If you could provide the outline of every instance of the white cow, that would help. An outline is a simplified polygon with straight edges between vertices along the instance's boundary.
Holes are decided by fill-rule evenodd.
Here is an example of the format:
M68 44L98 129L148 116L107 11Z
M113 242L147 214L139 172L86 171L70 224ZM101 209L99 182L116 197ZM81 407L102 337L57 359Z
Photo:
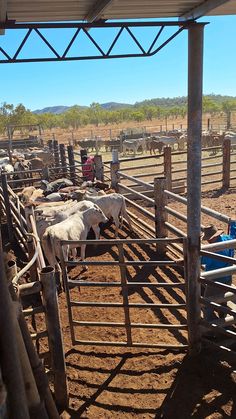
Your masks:
M96 208L96 205L89 201L85 201L77 202L75 200L72 204L65 209L58 210L57 207L49 209L43 211L37 215L36 224L38 234L40 239L41 239L44 233L49 226L57 224L65 220L69 217L75 214L80 213L90 208ZM95 234L96 239L99 239L100 235L100 229L98 225L93 225L92 228Z
M226 131L224 138L226 139L230 139L231 141L231 145L235 145L236 143L236 133L232 131L228 131L227 133Z
M45 202L38 204L34 211L36 215L41 215L45 218L46 216L53 217L57 214L56 213L67 210L67 209L72 207L72 206L77 204L77 202L72 200L69 200L65 202Z
M135 157L138 149L141 148L143 152L147 150L146 139L144 138L139 138L137 139L124 140L122 145L123 147L123 154L126 155L126 152L130 150L132 150Z
M82 195L75 192L74 197L79 200L84 199L88 200L99 206L104 213L108 219L112 218L115 224L116 228L115 233L115 237L119 236L118 235L118 229L122 227L123 221L124 217L128 223L131 231L132 229L133 231L130 218L127 212L126 206L125 199L121 194L114 193L108 194L110 195L96 196L90 195L86 193ZM121 217L121 223L119 218Z
M6 157L1 159L0 160L0 169L1 173L3 170L3 172L12 173L14 172L14 168L13 167L10 163L10 161L8 157Z
M123 149L123 154L126 155L127 153L127 152L131 150L133 152L134 156L136 155L138 147L136 143L132 140L124 140L122 145Z
M42 238L42 247L47 258L49 264L53 267L59 267L57 260L57 258L60 258L60 241L64 240L68 241L69 240L77 241L82 240L86 240L89 231L91 227L96 226L101 222L105 223L108 221L106 217L99 207L93 207L95 208L90 208L81 213L78 213L73 215L67 219L55 225L53 225L47 228ZM73 253L73 257L76 258L76 247L78 247L78 243L73 245L68 245L63 247L63 255L65 260L68 260L69 250L71 249ZM81 260L83 261L85 258L85 251L86 245L81 245Z
M176 137L172 136L160 136L159 139L163 142L165 146L171 146L173 150L174 149L174 145L178 143L178 141Z

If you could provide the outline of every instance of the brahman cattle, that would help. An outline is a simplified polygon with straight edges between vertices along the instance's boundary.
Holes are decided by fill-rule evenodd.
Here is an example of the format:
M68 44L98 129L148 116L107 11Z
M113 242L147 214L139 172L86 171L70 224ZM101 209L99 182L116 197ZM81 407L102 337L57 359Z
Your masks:
M105 215L108 219L112 218L114 222L116 227L115 232L115 237L119 236L118 235L118 229L122 227L123 222L123 218L125 218L131 230L133 230L132 227L129 215L128 215L126 207L125 198L120 194L116 193L112 193L108 195L97 196L91 195L86 192L84 193L79 192L75 192L72 194L72 198L76 199L80 202L82 198L90 201L99 206ZM121 217L121 222L119 221Z
M96 207L96 205L89 201L85 201L78 202L74 201L69 205L62 207L57 206L40 210L39 211L39 207L36 212L36 225L38 234L41 239L47 227L54 225L61 222L65 220L69 217L73 215L84 211L90 208ZM99 240L100 234L100 230L99 226L93 226L92 228L95 234L95 238Z
M17 181L18 180L22 180L31 179L33 173L28 171L32 168L31 167L30 162L26 160L22 159L18 159L14 165L14 168L13 179ZM29 184L31 183L29 180ZM17 184L16 187L18 186Z
M44 190L44 195L46 196L52 193L57 192L61 189L69 186L73 186L73 182L66 178L61 178L54 181L50 182L43 180L41 181L42 185L42 189Z
M156 150L158 150L159 154L161 154L165 145L163 142L156 139L149 139L147 142L147 147L150 152L151 156L153 153L156 154Z
M60 256L60 250L61 248L60 241L64 240L68 241L69 240L77 241L82 240L86 240L89 231L91 227L96 227L100 223L105 223L108 221L101 209L96 206L88 209L81 213L77 213L71 216L67 219L57 224L48 227L42 237L42 245L44 253L47 258L48 262L52 267L56 267L60 269L57 260ZM73 257L76 258L76 248L79 244L74 244L72 245L64 246L62 251L64 259L68 261L69 251L71 249L73 253ZM85 258L85 251L86 245L81 245L81 255L80 255L82 262Z
M25 205L30 204L28 203L33 202L39 200L44 197L43 192L45 192L41 189L37 188L37 189L33 186L27 186L29 187L25 187L22 191L17 194L19 197L22 203Z

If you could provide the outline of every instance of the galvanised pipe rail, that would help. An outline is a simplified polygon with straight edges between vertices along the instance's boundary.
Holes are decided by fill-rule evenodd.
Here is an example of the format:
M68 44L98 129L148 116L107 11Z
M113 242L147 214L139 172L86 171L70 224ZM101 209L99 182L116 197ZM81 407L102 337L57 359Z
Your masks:
M38 256L38 242L35 251L35 252L32 258L22 270L16 274L12 281L13 285L17 285L20 278L28 271L30 267L32 267L36 260ZM37 238L32 233L28 233L29 236L32 236L37 242Z
M117 171L119 172L117 172L119 176L125 179L131 180L138 184L139 185L146 186L148 188L153 190L153 188L149 183L142 181L139 180L133 177L123 173L124 172Z
M140 198L145 200L150 203L154 206L154 200L146 196L139 192L135 191L135 190L120 183L118 183L118 187L121 188L125 189L124 190L129 192L130 193L134 194Z
M72 245L77 244L79 245L84 244L109 245L132 244L161 244L165 243L165 244L174 242L179 243L181 243L185 240L182 238L170 238L166 237L168 238L160 238L145 240L147 239L120 239L100 240L102 241L94 240L61 240L60 243L62 245Z
M201 206L201 212L226 223L229 224L231 220L231 218L216 211L208 208L204 206ZM185 205L187 205L187 199L176 194L167 190L164 191L168 197L172 198L178 202L180 202L184 204ZM217 181L219 180L215 181L216 182L219 182Z

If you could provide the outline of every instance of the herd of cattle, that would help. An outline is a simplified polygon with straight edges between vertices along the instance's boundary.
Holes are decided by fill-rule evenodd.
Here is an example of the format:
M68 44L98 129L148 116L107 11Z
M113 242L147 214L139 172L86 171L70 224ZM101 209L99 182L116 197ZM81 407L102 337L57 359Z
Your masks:
M106 224L111 218L115 225L115 234L116 238L118 234L118 229L122 227L123 219L125 219L132 231L130 219L126 207L125 198L121 195L109 189L109 185L99 181L93 182L85 182L80 186L73 186L72 182L66 178L62 178L52 182L42 181L42 187L37 189L33 186L25 187L18 195L21 201L26 207L33 206L36 220L37 231L42 244L42 248L49 264L59 270L58 258L60 258L60 240L71 240L75 241L87 239L88 232L92 229L97 240L100 236L100 224ZM72 257L76 259L76 245L63 247L63 254L66 261L69 256L69 251L72 251ZM81 260L85 260L85 245L81 245L80 256Z
M19 151L15 150L11 156L11 162L9 157L5 156L5 157L0 158L0 171L3 172L9 173L12 175L12 179L16 180L21 179L25 179L29 175L28 170L36 170L40 171L45 167L51 166L53 162L52 156L48 149L39 149L33 148L30 150ZM5 154L5 150L0 150L0 156Z
M58 262L61 250L60 241L65 240L71 240L75 241L86 240L88 233L92 228L97 240L100 236L100 223L104 224L112 219L115 225L115 236L119 235L117 230L122 227L124 218L132 231L132 227L126 207L125 198L109 189L109 185L99 182L85 182L80 186L74 186L70 180L64 178L49 182L42 179L40 189L33 186L26 187L18 194L19 198L25 206L35 206L36 226L45 256L51 266L60 269ZM11 173L13 179L26 179L25 173L29 170L40 170L52 164L52 155L46 148L36 150L26 150L22 153L16 152L11 157L11 164L8 157L0 157L0 171ZM177 140L180 148L184 148L187 137L186 133L175 132L168 135L156 136L145 138L126 139L122 142L123 154L132 151L135 155L140 149L143 153L148 150L154 154L157 150L161 153L165 145L175 146ZM203 132L202 139L203 147L216 147L222 144L224 138L230 138L232 145L236 144L236 132L227 132L223 134L208 132ZM71 250L73 258L77 258L75 246L64 246L63 251L66 260L69 256ZM85 260L85 245L81 245L80 258Z
M151 134L145 133L141 139L139 134L127 136L123 135L116 139L110 140L102 140L100 136L93 139L86 139L76 142L80 147L89 151L100 151L104 148L107 152L113 149L117 149L124 155L131 153L135 156L139 152L143 153L148 152L151 154L156 154L156 152L162 153L164 146L170 145L172 149L183 150L185 149L187 142L187 130L174 130L164 133L155 133ZM202 147L205 148L222 146L224 138L230 138L233 145L236 144L236 133L232 131L221 132L213 131L202 131Z

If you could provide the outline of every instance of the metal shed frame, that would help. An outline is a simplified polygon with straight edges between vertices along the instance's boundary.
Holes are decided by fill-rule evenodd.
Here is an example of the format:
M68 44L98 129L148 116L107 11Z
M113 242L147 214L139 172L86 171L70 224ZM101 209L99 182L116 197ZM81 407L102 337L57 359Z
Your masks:
M0 63L15 63L61 61L67 61L99 59L124 58L151 57L157 53L185 29L187 29L193 22L166 22L162 21L156 22L145 22L118 22L112 23L108 22L84 23L49 23L25 24L5 23L4 28L10 30L17 30L23 33L23 40L19 39L14 54L8 52L7 48L0 46ZM60 53L50 40L48 35L41 31L46 30L60 29L62 36L65 29L74 29L74 33L70 37L64 51ZM46 46L48 54L43 57L38 56L26 58L22 58L20 54L23 52L25 46L30 40L33 35L37 35L42 45ZM96 54L90 54L82 55L78 46L77 54L70 56L70 51L81 33L87 38L91 45L95 47ZM120 39L124 32L132 42L139 52L135 53L130 52L118 54L113 53L115 46L117 46ZM154 27L155 34L150 41L148 48L143 46L141 42L131 29L137 27L142 28L144 32L146 28ZM106 52L101 44L96 40L96 36L103 28L111 32L106 34L110 37L110 44ZM158 45L159 38L163 31L166 27L171 27L177 30L163 41ZM97 29L97 34L91 33L91 29ZM113 28L118 30L115 36L112 32ZM131 46L127 48L130 50Z
M13 30L27 29L26 35L12 57L1 46L0 51L4 57L0 63L10 63L23 62L18 56L33 30L36 32L54 55L54 57L41 59L25 59L24 62L51 61L64 61L74 59L78 60L85 59L101 59L131 57L141 57L152 56L167 44L184 29L188 30L188 131L187 164L188 174L187 178L188 204L187 215L188 219L187 228L187 252L188 256L187 265L188 289L188 322L190 350L194 352L199 350L200 344L200 330L199 326L200 316L200 306L199 302L200 294L200 265L199 260L200 256L201 210L201 143L202 121L202 89L203 67L203 47L204 23L197 23L196 19L207 14L236 14L235 2L228 0L217 0L193 1L189 2L190 8L180 16L171 12L169 2L162 3L163 10L159 17L178 16L180 20L171 22L138 22L112 23L106 22L107 19L116 18L116 16L111 17L107 14L107 7L113 6L113 0L98 0L90 3L90 7L83 19L91 21L80 23L20 23L4 20L6 10L0 7L0 34L6 29ZM90 28L103 28L107 27L119 27L118 35L126 30L140 50L139 54L112 55L112 51L119 36L115 38L106 52L97 44L89 31ZM40 29L59 28L70 28L75 28L75 33L72 37L63 54L59 54L42 34ZM80 31L84 31L98 51L98 56L76 57L70 58L67 54L76 37ZM130 29L135 26L156 26L158 30L156 36L147 50L141 45ZM168 26L179 27L176 32L157 48L154 47L163 28ZM135 9L132 17L132 0L128 3L129 12L125 18L137 18ZM148 7L148 3L139 3L139 12ZM180 6L180 2L176 1L171 2L176 6ZM0 4L6 5L6 1L2 0ZM126 12L122 8L121 14Z

